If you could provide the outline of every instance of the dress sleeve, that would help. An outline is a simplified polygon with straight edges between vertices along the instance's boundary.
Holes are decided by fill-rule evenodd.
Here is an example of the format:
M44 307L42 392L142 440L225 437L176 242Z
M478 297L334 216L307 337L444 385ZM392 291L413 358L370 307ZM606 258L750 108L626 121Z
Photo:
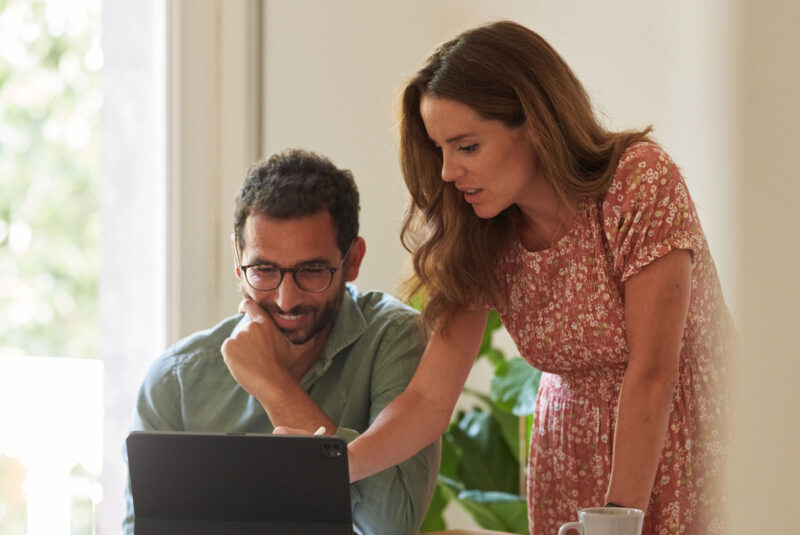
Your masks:
M634 145L624 153L617 168L615 176L603 202L603 225L615 272L619 274L622 282L641 271L645 266L675 249L690 250L694 262L695 253L701 249L703 240L699 219L685 183L677 166L661 148L651 143L640 143Z

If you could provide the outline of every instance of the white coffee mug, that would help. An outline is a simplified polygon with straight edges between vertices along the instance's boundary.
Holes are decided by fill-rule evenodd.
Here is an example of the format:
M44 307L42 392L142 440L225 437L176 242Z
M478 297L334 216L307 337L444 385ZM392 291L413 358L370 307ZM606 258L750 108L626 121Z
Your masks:
M569 522L562 525L559 530L558 535L566 535L569 530L575 530L581 535L641 535L644 515L643 511L635 508L615 507L599 507L597 508L585 508L578 511L579 522Z

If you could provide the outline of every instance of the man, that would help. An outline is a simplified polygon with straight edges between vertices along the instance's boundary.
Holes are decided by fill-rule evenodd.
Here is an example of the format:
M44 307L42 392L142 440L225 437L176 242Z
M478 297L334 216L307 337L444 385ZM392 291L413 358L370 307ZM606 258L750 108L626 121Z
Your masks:
M179 342L153 363L139 392L133 429L268 433L277 426L313 432L321 428L350 442L365 430L385 406L407 387L426 345L415 312L392 297L376 292L362 294L348 282L355 280L365 253L365 242L358 234L358 194L350 171L337 169L327 158L295 149L274 156L250 169L237 201L232 241L235 269L244 299L237 315ZM439 442L434 443L406 462L350 485L355 531L364 534L415 534L426 511L438 473ZM133 531L133 509L128 489L128 513L124 523L126 534Z

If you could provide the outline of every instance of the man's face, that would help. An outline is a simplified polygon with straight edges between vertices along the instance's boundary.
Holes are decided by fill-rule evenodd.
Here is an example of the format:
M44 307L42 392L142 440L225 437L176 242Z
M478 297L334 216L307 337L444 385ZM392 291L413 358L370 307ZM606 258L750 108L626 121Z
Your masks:
M334 268L340 264L343 255L337 246L336 235L330 215L325 209L312 215L298 219L280 220L273 219L261 214L254 214L248 217L243 228L243 248L239 251L241 266L262 264L285 268L313 265L323 265ZM304 291L298 287L291 273L286 273L279 287L268 291L254 290L244 279L244 274L237 268L242 294L257 302L268 314L291 343L298 345L313 342L323 345L337 316L341 305L350 262L346 262L334 275L330 287L318 293Z

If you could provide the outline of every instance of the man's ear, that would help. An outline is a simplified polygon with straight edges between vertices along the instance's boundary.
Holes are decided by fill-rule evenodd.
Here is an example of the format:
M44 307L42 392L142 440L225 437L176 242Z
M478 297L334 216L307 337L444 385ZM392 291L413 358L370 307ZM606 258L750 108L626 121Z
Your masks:
M357 277L359 272L360 266L366 252L366 247L365 240L360 236L355 239L351 247L349 255L346 264L346 272L345 274L347 282L353 282Z
M236 277L241 281L242 275L239 265L239 261L237 259L237 249L235 233L231 233L231 244L232 248L233 258L235 273Z

